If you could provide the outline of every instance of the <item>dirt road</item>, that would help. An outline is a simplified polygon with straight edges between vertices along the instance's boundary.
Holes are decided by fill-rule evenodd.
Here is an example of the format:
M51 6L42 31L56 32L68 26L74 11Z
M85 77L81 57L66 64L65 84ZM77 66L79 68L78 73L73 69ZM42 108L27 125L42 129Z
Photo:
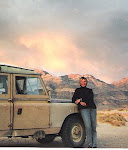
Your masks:
M98 141L98 148L128 148L128 122L126 126L120 127L115 127L108 124L103 124L99 123L97 127ZM3 146L7 146L11 147L10 146L22 147L42 147L51 148L60 147L60 148L64 147L64 146L60 137L56 137L56 138L53 143L47 144L40 144L35 140L31 138L26 139L18 138L14 138L10 139L6 138L0 138L0 146L5 147ZM85 143L83 147L87 147L86 142L85 140Z

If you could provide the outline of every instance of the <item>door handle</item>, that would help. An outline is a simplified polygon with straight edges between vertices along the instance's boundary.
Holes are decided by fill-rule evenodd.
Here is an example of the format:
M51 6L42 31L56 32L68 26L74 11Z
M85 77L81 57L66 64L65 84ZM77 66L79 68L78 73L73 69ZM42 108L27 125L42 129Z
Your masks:
M8 99L8 102L12 102L12 99Z
M22 108L18 108L18 110L17 115L21 115L22 113Z

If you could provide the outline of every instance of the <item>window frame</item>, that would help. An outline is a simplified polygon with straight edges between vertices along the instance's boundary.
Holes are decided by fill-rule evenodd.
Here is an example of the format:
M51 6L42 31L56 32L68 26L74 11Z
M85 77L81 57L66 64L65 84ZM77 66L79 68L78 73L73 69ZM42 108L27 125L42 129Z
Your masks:
M7 76L8 84L8 90L7 88L8 92L7 94L0 94L0 100L7 99L9 99L11 95L10 94L11 89L10 82L10 74L4 73L0 73L0 75L2 75Z
M13 74L13 86L14 84L13 91L13 97L15 98L27 100L37 100L35 99L40 100L48 100L49 98L49 96L46 90L43 80L40 75L33 75L19 74ZM31 95L17 94L16 94L15 90L16 92L16 81L15 83L16 79L17 76L26 77L34 77L32 78L36 77L34 78L39 78L40 81L42 85L45 92L45 95Z

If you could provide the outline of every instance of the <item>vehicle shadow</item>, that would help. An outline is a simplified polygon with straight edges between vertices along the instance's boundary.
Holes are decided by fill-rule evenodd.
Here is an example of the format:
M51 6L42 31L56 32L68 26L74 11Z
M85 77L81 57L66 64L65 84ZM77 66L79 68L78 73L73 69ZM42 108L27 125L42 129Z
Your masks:
M62 141L63 140L59 137L56 137L54 141L51 143L46 144L42 144L38 143L35 139L30 138L26 139L18 138L14 138L10 139L6 138L0 138L0 147L32 147L47 148L66 148ZM87 146L86 145L84 142L83 148Z

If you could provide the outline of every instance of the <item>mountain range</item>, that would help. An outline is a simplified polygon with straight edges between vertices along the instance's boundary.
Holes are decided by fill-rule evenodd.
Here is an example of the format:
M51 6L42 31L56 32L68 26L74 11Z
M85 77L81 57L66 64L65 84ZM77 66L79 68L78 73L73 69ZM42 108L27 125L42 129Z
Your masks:
M86 77L88 81L88 85L87 86L88 88L92 88L94 93L94 101L95 101L98 108L99 109L113 109L123 107L127 107L128 105L128 77L122 79L116 82L114 82L111 84L106 83L103 81L99 79L96 79L94 76L86 74L83 76ZM46 71L40 70L35 70L43 75L42 76L42 77L44 81L47 88L47 89L51 90L51 96L52 100L64 101L68 100L71 102L72 97L75 90L75 89L79 87L79 78L82 76L79 74L72 74L56 77L53 76Z

